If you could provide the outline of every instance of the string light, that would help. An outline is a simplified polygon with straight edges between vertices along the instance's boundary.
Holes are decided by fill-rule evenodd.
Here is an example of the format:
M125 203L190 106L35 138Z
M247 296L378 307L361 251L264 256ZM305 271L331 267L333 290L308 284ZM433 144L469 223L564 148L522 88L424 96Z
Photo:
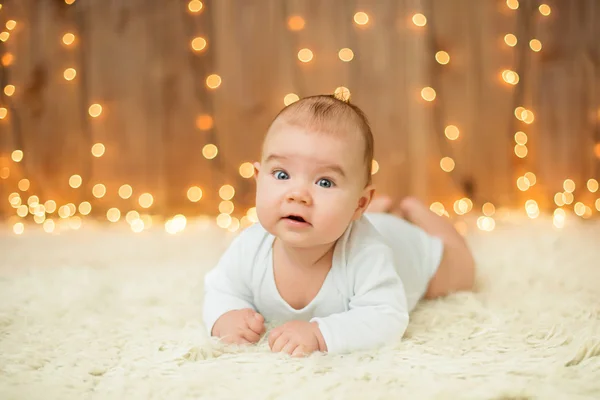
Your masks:
M136 219L130 224L131 230L135 233L139 233L143 231L145 227L145 225L144 221L140 219Z
M509 70L504 70L502 73L502 77L505 82L510 84L512 85L516 85L519 81L519 76L516 72Z
M218 88L221 84L222 80L220 76L216 74L210 74L206 79L206 84L210 89L214 89Z
M65 3L68 5L70 5L74 3L76 1L74 0L65 0Z
M0 33L0 41L5 42L9 39L10 35L8 32L4 31Z
M594 147L594 153L597 158L600 159L600 143L596 143Z
M313 53L310 49L306 48L302 48L304 49L299 50L298 54L298 58L301 62L306 63L310 62L313 58L314 57Z
M218 208L220 213L226 214L230 214L232 213L234 209L234 205L231 201L227 200L224 200L219 203L219 207Z
M24 156L24 154L22 150L14 150L11 154L11 159L15 162L21 162Z
M5 86L4 91L5 95L10 97L10 96L14 95L15 91L16 90L14 85L8 84L10 85Z
M99 116L102 112L102 106L99 104L95 103L90 106L88 110L90 116L94 117L95 118Z
M12 53L8 52L4 54L1 59L1 62L3 66L9 66L13 63L14 59L14 57Z
M76 76L76 70L73 68L66 68L63 75L65 79L65 80L70 81L74 80L74 79Z
M154 200L152 195L149 193L143 193L143 194L139 196L138 200L139 204L142 208L150 208L152 205Z
M351 96L351 92L350 91L347 87L341 86L337 87L334 91L334 96L339 99L344 101L348 101L349 100Z
M227 185L227 184L222 186L219 190L219 196L224 200L230 200L234 197L235 193L235 190L231 185Z
M133 190L131 186L127 184L123 184L125 185L120 186L118 190L118 195L123 199L128 199L132 196Z
M232 232L236 232L240 227L240 222L237 218L233 217L228 228L227 227L228 231Z
M200 187L196 186L193 186L188 189L187 194L187 198L192 202L196 202L200 201L203 195L203 193Z
M18 235L19 235L23 234L25 227L23 223L22 222L18 222L14 224L13 228L13 232Z
M364 12L356 12L354 16L354 22L358 25L363 26L369 23L369 16Z
M546 4L541 4L538 9L539 9L539 12L544 16L549 16L551 12L551 7Z
M300 16L292 16L288 18L288 28L292 31L299 31L305 28L305 20Z
M217 147L213 144L208 144L203 147L202 152L203 156L207 159L213 159L217 156L218 152L218 151Z
M529 43L530 47L534 52L538 52L541 51L542 47L542 46L541 42L537 39L532 39Z
M76 175L72 175L69 179L69 186L73 188L78 188L81 186L82 182L82 178L80 175L74 174Z
M7 167L3 167L1 168L0 169L0 179L8 179L10 176L10 169Z
M450 140L457 140L459 137L460 133L458 128L454 125L448 125L445 129L445 136Z
M33 206L39 205L39 197L35 195L33 195L28 198L27 203L28 205Z
M48 219L43 222L43 230L47 233L52 233L55 229L55 223L52 219Z
M195 37L191 42L191 46L194 51L199 52L205 49L207 44L207 40L202 37Z
M526 191L529 189L530 185L529 181L524 177L522 176L517 179L517 185L518 189L522 191Z
M76 38L74 34L70 33L67 33L63 35L62 40L63 44L67 45L68 46L72 45L75 41Z
M284 105L287 106L299 100L299 96L294 93L290 93L284 96Z
M454 170L455 166L455 163L453 159L449 157L445 157L441 159L440 164L441 169L446 172L450 172Z
M217 225L220 227L224 229L228 228L231 223L232 219L232 217L228 214L219 214L216 219Z
M76 230L80 229L82 225L82 219L78 216L74 216L68 220L68 225L70 229Z
M23 218L27 216L28 214L28 207L25 205L21 205L18 207L16 212L18 216Z
M2 107L0 109L0 119L4 119L7 116L8 112L6 108Z
M515 142L519 145L524 145L527 143L528 139L527 135L524 132L520 131L518 132L516 132L514 136Z
M191 0L188 4L188 10L193 13L199 13L203 8L203 4L201 1L197 0Z
M251 178L254 174L254 166L249 162L245 162L240 165L239 170L239 174L244 178Z
M482 207L482 213L486 216L490 217L495 214L495 207L492 203L486 202Z
M354 55L353 51L349 48L343 48L339 50L338 55L338 56L342 61L347 62L351 61L354 57Z
M136 220L140 219L140 215L137 211L133 210L132 210L128 212L127 211L125 219L126 219L127 224L128 222L130 225Z
M517 144L514 148L515 155L520 158L524 158L527 156L528 152L528 150L526 146Z
M587 182L587 187L590 192L593 193L597 192L599 188L599 184L597 180L595 179L589 179Z
M97 198L101 198L105 196L106 192L106 188L105 185L101 184L97 184L93 186L92 191L93 196Z
M519 1L517 0L506 0L506 3L508 7L509 8L513 10L514 10L518 9L519 5Z
M565 203L566 205L570 205L574 201L574 197L573 193L569 192L564 192L563 195L564 195Z
M18 182L18 189L21 191L27 191L30 187L30 182L28 179L24 178Z
M5 25L8 30L13 30L16 26L16 21L12 20L8 20Z
M438 51L435 56L436 61L440 64L445 65L449 63L450 59L450 58L449 54L445 51Z
M91 152L93 156L98 158L103 156L105 152L105 148L104 144L100 143L97 143L92 146Z
M425 100L429 102L433 101L436 97L436 93L434 89L430 87L426 87L421 90L421 97Z
M121 215L121 213L119 209L117 208L110 208L107 212L106 214L107 218L110 222L116 222L120 219Z
M373 158L372 162L371 175L372 175L376 174L379 170L379 163L375 160Z
M47 200L44 204L45 210L46 208L46 213L51 214L55 212L57 206L55 201L53 200Z
M570 179L566 179L563 183L563 190L564 188L565 192L572 193L575 191L576 187L576 185L574 181Z
M213 119L210 115L204 114L200 115L196 118L196 124L197 128L204 131L209 130L213 127L214 123Z
M165 223L165 230L170 234L175 234L181 232L185 229L187 222L186 217L181 214L177 214L179 215L176 215Z
M597 211L600 211L600 198L599 198L597 199L596 199L595 203L595 207Z
M528 181L530 186L534 186L536 184L537 180L537 178L535 174L531 172L528 172L524 174L524 178Z
M444 215L445 209L442 203L438 202L435 202L430 205L430 210L440 216Z
M413 24L419 27L421 27L425 26L427 22L427 18L422 14L421 13L417 13L412 16L412 20Z
M490 232L494 230L495 228L495 221L493 218L485 216L479 216L477 220L477 226L479 230Z
M539 206L538 205L536 201L531 199L532 200L527 200L526 204L525 205L526 212L529 218L533 219L537 218L540 214Z

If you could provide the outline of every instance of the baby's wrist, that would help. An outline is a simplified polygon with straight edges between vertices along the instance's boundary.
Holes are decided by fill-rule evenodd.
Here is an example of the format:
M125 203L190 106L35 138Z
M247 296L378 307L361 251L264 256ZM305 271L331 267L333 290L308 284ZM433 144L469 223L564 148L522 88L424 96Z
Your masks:
M318 323L316 322L310 322L313 327L313 331L318 343L319 351L322 352L327 352L327 346L326 344L323 336Z

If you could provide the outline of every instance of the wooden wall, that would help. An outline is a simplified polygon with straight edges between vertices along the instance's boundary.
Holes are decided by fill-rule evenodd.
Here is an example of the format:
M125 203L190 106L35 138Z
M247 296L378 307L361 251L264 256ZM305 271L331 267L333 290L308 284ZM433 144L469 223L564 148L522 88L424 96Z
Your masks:
M91 200L98 212L115 205L123 210L136 208L135 199L121 200L116 191L124 182L133 185L134 193L151 192L155 200L152 213L218 213L218 188L227 183L236 187L235 205L241 212L252 206L254 183L238 175L239 164L257 158L263 133L288 92L302 96L333 92L338 85L350 88L353 102L366 110L376 136L376 159L381 167L374 179L380 190L396 196L415 194L430 202L441 201L451 210L453 201L467 195L478 205L490 201L498 206L520 207L531 197L547 208L567 177L577 182L576 198L592 206L596 196L582 189L589 178L600 178L599 159L593 148L600 140L600 3L596 0L547 0L552 12L546 18L538 12L538 1L522 0L515 11L502 0L205 0L201 13L190 13L187 0L77 0L69 6L64 0L8 0L0 10L0 22L18 21L8 40L0 43L0 54L10 53L14 60L1 68L1 86L16 85L14 96L1 95L0 103L9 113L0 123L0 168L9 167L10 177L0 180L0 208L5 216L15 213L6 200L22 177L32 181L28 193L60 203ZM514 155L514 133L521 130L527 132L529 155L522 160ZM526 192L518 191L515 180L529 170L537 175L537 184ZM517 105L534 111L535 121L526 125L514 117ZM199 185L205 193L196 205L185 199L188 186ZM203 113L214 117L214 128L204 131L197 129L196 118ZM196 36L204 36L209 44L202 53L192 52L189 41ZM501 73L505 68L516 71L521 79L515 87L502 81ZM294 15L302 16L307 24L301 31L288 30L287 19ZM459 126L461 135L458 141L446 140L443 129L448 124ZM216 143L220 154L209 161L200 152L206 143ZM456 168L450 174L440 170L439 161L446 155L456 160ZM206 86L205 78L214 72L222 77L222 85L213 91ZM93 199L90 187L103 182L109 191L103 199ZM419 91L429 85L438 93L434 102L423 101ZM446 50L452 59L448 65L439 65L433 57L437 50ZM106 144L105 156L93 158L89 150L96 141ZM314 60L301 64L296 52L305 47L312 49ZM356 54L351 62L342 62L336 53L347 46ZM67 181L72 174L80 174L85 184L79 189L70 188ZM368 13L369 24L360 27L352 20L356 11ZM88 106L99 102L104 110L99 118L89 117ZM419 11L428 18L425 27L417 27L410 18ZM67 31L77 35L73 46L64 46L61 38ZM9 160L12 150L24 150L24 160L17 164ZM544 46L537 54L528 47L530 38L538 38ZM502 38L509 32L518 37L517 47L507 46ZM63 71L70 66L78 71L74 81L64 80Z

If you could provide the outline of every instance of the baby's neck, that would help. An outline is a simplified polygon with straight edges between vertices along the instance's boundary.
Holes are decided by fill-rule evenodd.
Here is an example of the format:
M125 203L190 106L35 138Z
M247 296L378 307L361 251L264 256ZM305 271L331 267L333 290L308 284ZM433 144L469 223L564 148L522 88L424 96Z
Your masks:
M321 267L330 267L336 242L310 247L298 247L290 246L278 239L276 239L274 245L277 249L280 256L291 266L300 269L313 269Z

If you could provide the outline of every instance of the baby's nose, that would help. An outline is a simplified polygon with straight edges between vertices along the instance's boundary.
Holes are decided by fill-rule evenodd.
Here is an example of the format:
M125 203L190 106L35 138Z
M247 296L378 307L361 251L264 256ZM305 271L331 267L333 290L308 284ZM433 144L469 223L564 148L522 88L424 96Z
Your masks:
M291 201L301 203L307 205L311 205L312 201L309 191L303 188L295 188L288 193L288 201Z

